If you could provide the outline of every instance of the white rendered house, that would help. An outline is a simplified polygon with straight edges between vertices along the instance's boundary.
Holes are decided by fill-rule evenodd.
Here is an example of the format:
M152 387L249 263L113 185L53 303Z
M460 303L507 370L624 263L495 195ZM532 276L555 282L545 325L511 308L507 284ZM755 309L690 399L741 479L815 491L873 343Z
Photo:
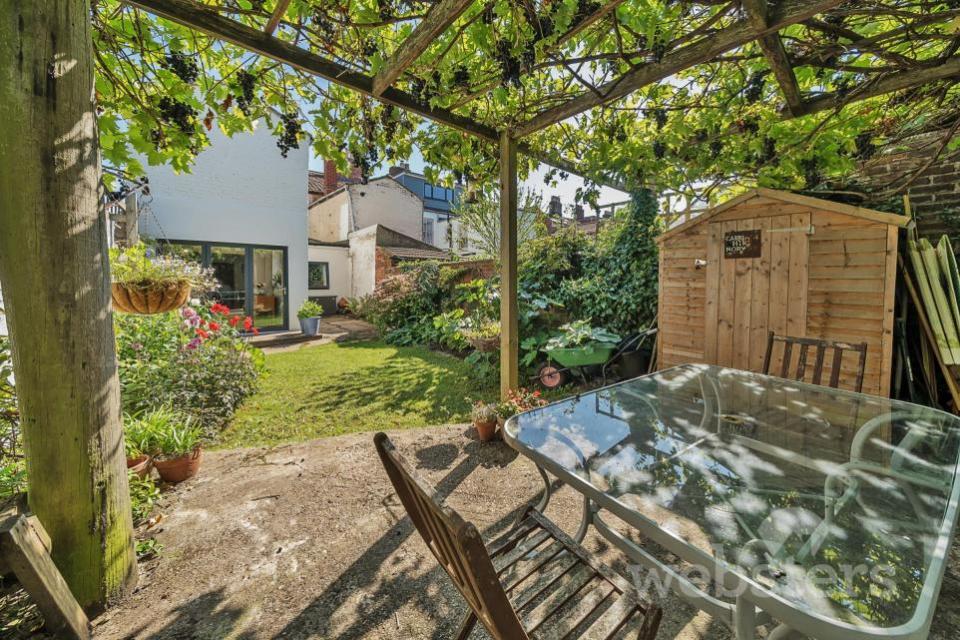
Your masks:
M250 315L262 331L297 327L296 311L308 296L307 187L309 142L305 141L283 158L267 125L261 120L253 133L228 137L215 128L211 133L211 146L199 154L190 174L177 174L168 166L148 167L149 193L141 199L138 227L141 235L156 239L164 249L181 253L212 267L221 285L218 297L236 313Z

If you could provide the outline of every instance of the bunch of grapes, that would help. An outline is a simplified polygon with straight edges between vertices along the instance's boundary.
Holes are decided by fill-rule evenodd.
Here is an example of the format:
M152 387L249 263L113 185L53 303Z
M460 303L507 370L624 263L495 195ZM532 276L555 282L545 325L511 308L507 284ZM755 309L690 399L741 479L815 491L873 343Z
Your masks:
M512 47L508 41L502 39L497 41L496 45L497 57L501 70L501 77L504 84L511 84L516 87L521 87L521 62L512 52Z
M710 145L710 154L714 157L719 156L723 152L724 146L722 140L713 140Z
M576 24L597 11L600 7L600 3L595 0L578 0L577 9L572 20L571 24Z
M822 182L823 178L817 159L815 157L801 160L800 167L804 174L805 181L808 188L813 188Z
M336 33L336 26L326 13L317 10L313 17L314 22L321 33L327 40L332 40Z
M864 160L868 159L874 155L877 148L873 141L873 135L869 132L864 132L856 136L855 140L857 157Z
M160 118L163 122L174 125L181 131L186 134L190 134L195 131L196 115L196 110L188 104L172 98L165 96L160 99L158 106L160 113Z
M745 100L751 104L755 103L761 98L765 82L765 73L758 71L751 74L743 93Z
M763 149L761 155L761 161L765 163L772 161L776 156L776 143L773 137L765 137L763 140Z
M667 150L667 146L662 142L657 140L653 142L652 148L654 156L657 160L662 160L666 155Z
M280 116L283 129L280 136L277 141L277 145L281 152L282 157L286 158L290 149L299 149L299 138L302 131L302 126L297 112L290 112Z
M378 14L381 21L386 22L390 20L394 17L394 9L388 0L379 0L378 5Z
M654 34L652 39L653 41L651 45L651 54L654 62L659 63L663 60L667 52L667 44L665 39L659 29L657 29Z
M656 125L658 131L662 130L668 121L668 114L665 108L655 108L651 112L654 118Z
M168 68L185 83L190 84L194 83L197 79L199 75L199 67L192 57L186 55L181 52L172 52L165 57L165 66Z
M454 69L453 76L453 82L455 86L465 89L469 89L470 85L470 74L467 68L463 65L459 65Z
M236 99L238 106L245 115L249 115L255 97L254 90L257 79L255 75L245 70L240 70L237 74L237 81L239 88L239 94Z
M484 10L481 15L481 19L484 24L488 25L492 25L495 19L495 14L492 7Z

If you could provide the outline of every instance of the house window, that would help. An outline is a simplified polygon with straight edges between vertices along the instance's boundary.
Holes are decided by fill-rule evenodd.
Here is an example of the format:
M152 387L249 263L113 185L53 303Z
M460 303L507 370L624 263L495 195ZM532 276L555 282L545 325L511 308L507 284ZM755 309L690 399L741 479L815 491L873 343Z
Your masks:
M432 220L423 220L423 242L433 245L434 241L434 226Z
M321 290L330 288L329 281L329 262L316 262L310 261L308 267L308 288L311 290Z
M424 198L432 198L433 196L433 189L432 185L428 184L424 184L423 190Z

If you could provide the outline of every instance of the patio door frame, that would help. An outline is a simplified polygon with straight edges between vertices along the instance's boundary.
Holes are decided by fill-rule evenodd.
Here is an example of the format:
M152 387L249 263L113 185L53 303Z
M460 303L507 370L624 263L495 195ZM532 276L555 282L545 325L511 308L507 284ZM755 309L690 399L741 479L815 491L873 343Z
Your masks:
M212 261L212 249L216 247L239 248L244 249L244 313L256 321L254 314L255 294L254 271L254 251L259 250L279 250L283 252L283 281L284 285L282 326L274 326L263 330L270 331L282 331L289 330L289 255L287 246L214 241L184 240L177 239L166 241L172 245L185 245L200 246L201 264L206 268L210 268Z

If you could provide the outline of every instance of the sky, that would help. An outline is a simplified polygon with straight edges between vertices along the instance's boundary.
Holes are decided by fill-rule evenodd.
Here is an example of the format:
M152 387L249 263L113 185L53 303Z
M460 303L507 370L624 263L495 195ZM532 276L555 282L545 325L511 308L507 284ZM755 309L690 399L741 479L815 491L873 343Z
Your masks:
M530 175L528 179L522 183L524 187L531 189L541 195L544 202L548 202L553 195L559 195L565 207L574 204L576 190L584 184L583 179L577 176L571 175L565 180L558 180L556 187L551 187L544 184L544 177L549 170L548 166L541 164L536 172ZM629 197L628 193L602 186L598 203L602 205L610 203L627 201ZM408 160L412 170L422 173L425 162L417 149ZM310 168L314 170L322 171L324 159L311 155ZM387 167L383 166L373 173L379 175L386 172Z

